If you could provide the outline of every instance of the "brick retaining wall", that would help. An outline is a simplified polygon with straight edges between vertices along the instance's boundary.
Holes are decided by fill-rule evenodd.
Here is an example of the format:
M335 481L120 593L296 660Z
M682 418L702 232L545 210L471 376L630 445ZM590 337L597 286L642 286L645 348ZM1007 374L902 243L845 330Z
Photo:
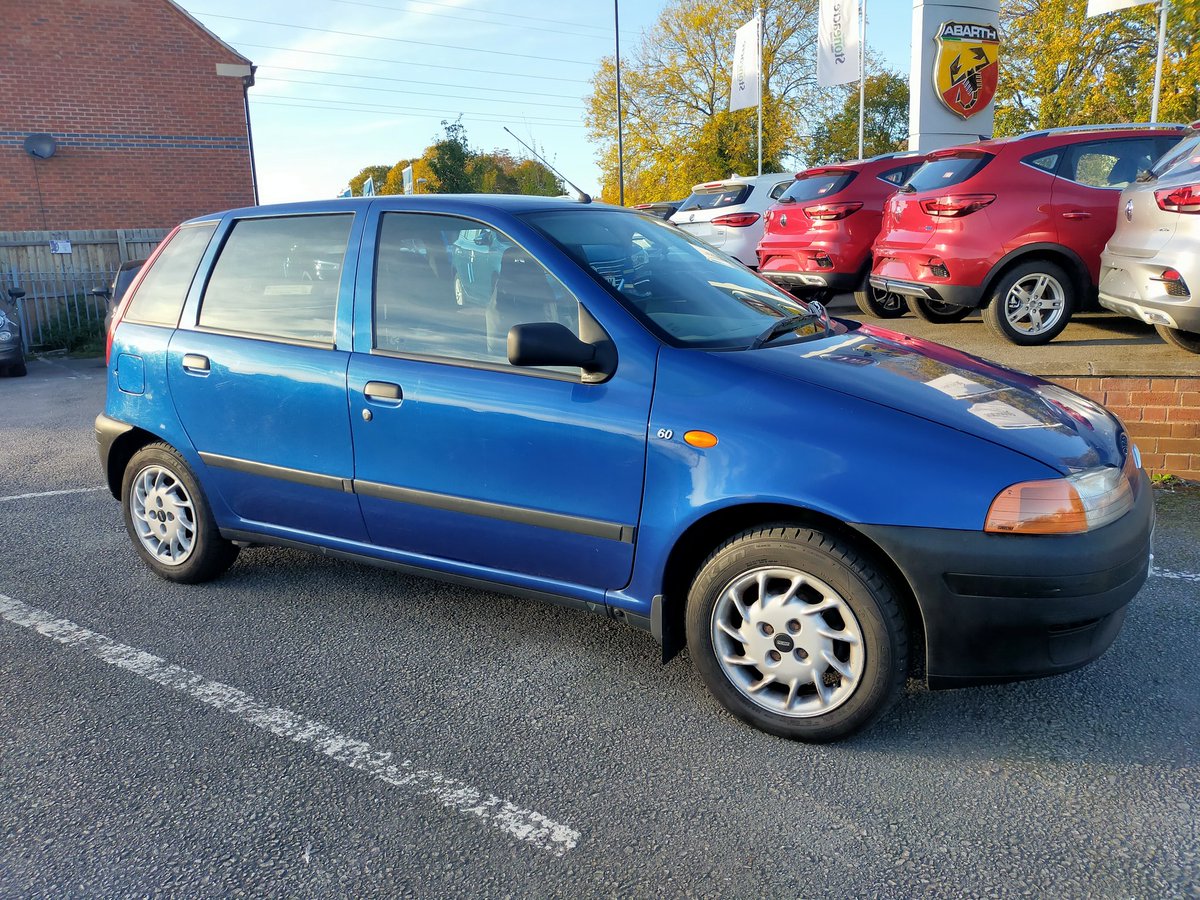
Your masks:
M1103 404L1121 418L1142 453L1144 466L1150 474L1167 473L1194 480L1200 480L1200 377L1056 377L1046 376L1051 380Z

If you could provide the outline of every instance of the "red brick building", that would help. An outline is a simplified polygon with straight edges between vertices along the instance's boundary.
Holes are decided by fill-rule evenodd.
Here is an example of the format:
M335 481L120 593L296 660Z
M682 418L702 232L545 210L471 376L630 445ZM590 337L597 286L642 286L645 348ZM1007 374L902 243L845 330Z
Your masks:
M0 231L170 227L187 218L213 210L253 204L256 192L246 92L253 83L254 66L169 0L0 0ZM53 157L37 159L23 149L28 136L41 133L52 135L57 146Z

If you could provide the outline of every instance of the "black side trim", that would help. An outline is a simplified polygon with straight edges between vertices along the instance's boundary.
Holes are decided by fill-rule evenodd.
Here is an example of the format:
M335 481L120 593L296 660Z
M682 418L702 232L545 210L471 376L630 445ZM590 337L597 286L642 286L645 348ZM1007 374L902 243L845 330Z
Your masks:
M360 563L453 584L525 598L586 611L606 616L610 614L607 606L601 602L586 601L548 592L514 586L479 578L443 572L383 559L367 554L329 548L301 541L234 529L220 529L221 536L227 540L240 542L252 545L268 545L308 551L332 558Z
M114 485L113 473L109 472L109 460L113 446L119 438L133 430L134 426L107 416L103 413L96 417L94 424L94 431L98 446L101 468L105 475L114 498L119 498L120 478L118 474Z
M362 495L449 511L497 519L627 543L633 543L636 530L634 526L489 502L365 481L354 480L354 491Z
M309 486L340 491L345 490L347 479L279 466L249 461L201 451L199 455L203 462L210 466L302 484Z

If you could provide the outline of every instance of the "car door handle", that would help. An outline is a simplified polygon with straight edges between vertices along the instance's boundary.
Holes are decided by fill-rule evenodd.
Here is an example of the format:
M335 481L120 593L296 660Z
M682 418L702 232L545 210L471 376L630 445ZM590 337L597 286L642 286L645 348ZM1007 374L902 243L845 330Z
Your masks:
M182 365L185 370L196 373L208 373L210 370L210 361L208 357L197 354L185 354L182 359Z
M1091 218L1092 214L1085 211L1080 211L1071 211L1063 213L1063 218L1070 219L1086 219Z
M398 405L403 399L403 393L401 387L397 384L378 381L369 381L364 388L364 394L367 399L382 402L389 405Z

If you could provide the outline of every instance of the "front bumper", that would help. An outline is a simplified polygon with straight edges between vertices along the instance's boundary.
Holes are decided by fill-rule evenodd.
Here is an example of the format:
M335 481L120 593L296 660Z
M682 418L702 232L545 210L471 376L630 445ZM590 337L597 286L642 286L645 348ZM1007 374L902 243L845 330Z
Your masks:
M1011 535L891 526L858 526L892 558L912 587L925 624L927 678L931 688L949 688L984 683L997 683L1058 674L1083 666L1101 656L1119 633L1128 605L1148 576L1154 518L1153 493L1143 472L1135 507L1119 521L1089 534L1057 536Z
M1178 259L1168 258L1163 254L1150 258L1135 258L1107 252L1103 253L1099 289L1099 304L1105 308L1152 325L1161 325L1189 332L1200 332L1200 265L1188 267ZM1190 292L1188 296L1171 295L1165 282L1158 280L1167 268L1174 268L1180 271Z

